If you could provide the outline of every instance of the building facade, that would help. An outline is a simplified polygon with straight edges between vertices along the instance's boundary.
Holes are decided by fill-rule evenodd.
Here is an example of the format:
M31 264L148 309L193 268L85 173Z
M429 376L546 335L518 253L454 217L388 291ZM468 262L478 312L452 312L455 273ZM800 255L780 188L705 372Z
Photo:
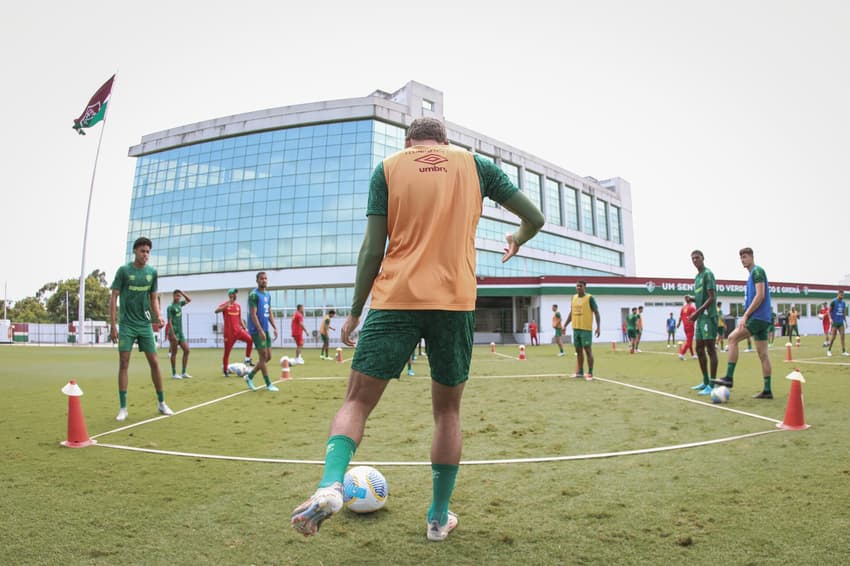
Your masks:
M171 289L181 288L194 298L186 313L191 318L208 317L187 329L190 340L200 346L220 343L220 322L211 314L231 286L240 289L243 304L259 270L268 272L273 309L280 320L289 317L297 304L304 304L309 320L317 320L331 307L344 317L351 303L357 256L366 224L365 209L371 171L385 157L403 148L405 128L417 117L431 116L444 120L443 93L414 81L394 92L376 91L365 97L283 107L220 118L146 135L128 154L137 159L127 238L127 259L132 259L132 242L142 234L154 240L151 262L159 271L162 300L169 301ZM501 263L504 234L517 227L517 217L486 199L475 242L478 277L609 276L629 277L635 274L631 194L629 183L619 177L602 181L580 176L540 158L446 120L450 143L493 160L530 199L541 207L547 220L545 228L508 263ZM489 326L493 311L488 297L480 297L478 309L482 333ZM520 332L527 316L510 321L507 330ZM523 311L531 299L511 297Z

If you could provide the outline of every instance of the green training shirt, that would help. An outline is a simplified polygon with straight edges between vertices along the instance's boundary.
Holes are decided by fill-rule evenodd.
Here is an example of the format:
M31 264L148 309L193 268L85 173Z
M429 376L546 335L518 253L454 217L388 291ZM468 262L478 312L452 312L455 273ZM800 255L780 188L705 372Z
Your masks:
M119 291L120 324L151 324L151 313L150 294L157 292L157 270L147 264L141 269L135 268L132 262L118 268L110 289Z

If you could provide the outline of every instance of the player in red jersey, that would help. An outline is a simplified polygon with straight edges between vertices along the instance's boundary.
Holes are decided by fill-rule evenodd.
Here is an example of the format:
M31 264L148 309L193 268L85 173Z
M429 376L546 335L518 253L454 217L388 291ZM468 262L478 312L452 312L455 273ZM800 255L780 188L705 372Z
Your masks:
M683 325L685 333L685 340L679 351L679 359L684 360L686 351L690 349L691 358L696 358L693 347L693 342L695 331L695 323L690 320L690 315L696 311L693 297L686 295L684 298L685 305L680 309L680 317L676 328Z
M223 373L226 378L229 375L228 370L230 352L237 341L241 341L246 342L245 364L249 366L253 365L251 361L251 356L253 345L250 335L248 333L241 315L241 306L236 302L237 294L237 289L233 288L228 290L228 301L218 306L214 312L217 313L222 313L224 322L223 332L224 336Z

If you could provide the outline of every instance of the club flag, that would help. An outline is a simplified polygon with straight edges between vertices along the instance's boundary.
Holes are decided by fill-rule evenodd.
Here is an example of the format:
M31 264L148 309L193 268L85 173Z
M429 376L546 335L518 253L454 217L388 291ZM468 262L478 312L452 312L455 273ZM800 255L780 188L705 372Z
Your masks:
M99 122L104 118L111 92L115 75L113 75L96 91L89 101L86 107L80 116L74 120L73 128L81 135L85 135L84 128L90 128Z

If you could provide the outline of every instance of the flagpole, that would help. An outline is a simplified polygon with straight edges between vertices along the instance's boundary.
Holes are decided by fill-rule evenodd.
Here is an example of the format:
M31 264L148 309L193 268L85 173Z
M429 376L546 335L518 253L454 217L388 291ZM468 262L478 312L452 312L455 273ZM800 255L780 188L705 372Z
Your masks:
M103 118L91 177L90 188L86 213L82 248L81 271L79 287L78 315L77 344L83 344L86 342L84 330L85 312L85 280L86 278L85 267L87 240L91 207L97 166L103 136L111 103L111 93L110 96L110 102L106 107ZM114 83L111 91L114 92Z

